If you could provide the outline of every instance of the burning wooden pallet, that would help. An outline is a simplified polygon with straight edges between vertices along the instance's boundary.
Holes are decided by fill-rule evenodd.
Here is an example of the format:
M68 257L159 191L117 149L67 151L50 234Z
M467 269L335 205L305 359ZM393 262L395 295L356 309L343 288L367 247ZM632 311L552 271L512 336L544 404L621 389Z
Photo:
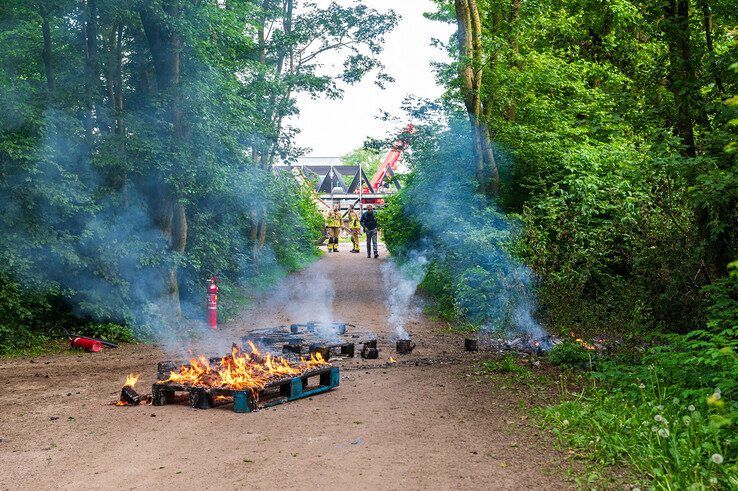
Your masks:
M286 378L269 382L264 388L257 390L237 390L225 388L194 386L169 382L158 382L152 385L153 405L158 406L177 403L188 399L190 407L201 409L207 409L223 405L232 404L234 413L246 413L326 392L339 386L340 377L338 367L328 367L315 369L292 378Z
M348 343L318 344L311 344L307 345L303 344L295 344L291 343L283 345L283 354L305 355L307 354L311 355L319 352L324 360L328 360L333 356L342 356L352 358L355 356L355 343Z

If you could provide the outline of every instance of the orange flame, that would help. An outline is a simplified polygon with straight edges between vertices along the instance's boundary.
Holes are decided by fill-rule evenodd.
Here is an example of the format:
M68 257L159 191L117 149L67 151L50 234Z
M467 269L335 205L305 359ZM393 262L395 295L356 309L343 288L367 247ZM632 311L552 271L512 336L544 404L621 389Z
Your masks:
M572 332L570 332L570 336L574 339L575 342L579 344L584 348L588 350L593 351L597 349L596 346L593 345L587 342L580 338L577 338L575 334Z
M298 376L314 368L328 365L320 353L313 354L308 358L302 358L297 362L292 363L284 358L266 353L264 356L252 342L248 341L251 353L245 353L241 347L234 347L231 353L221 359L218 366L212 367L207 359L201 355L190 360L190 364L181 366L178 372L171 371L168 379L160 383L174 382L184 385L225 388L237 390L250 390L255 391L263 388L270 382L284 378Z
M132 373L127 376L123 386L124 388L127 387L134 388L134 387L139 379L141 374L134 374ZM117 401L110 403L117 406L128 406L128 403L121 399Z
M140 374L136 374L130 373L127 377L124 384L124 387L129 387L134 388L137 382L140 377Z

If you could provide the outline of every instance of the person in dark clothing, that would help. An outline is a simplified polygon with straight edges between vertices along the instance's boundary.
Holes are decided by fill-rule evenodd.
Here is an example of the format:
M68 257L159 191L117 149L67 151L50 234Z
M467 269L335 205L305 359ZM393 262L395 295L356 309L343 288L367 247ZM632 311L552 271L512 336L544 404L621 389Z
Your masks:
M366 210L361 217L360 223L366 233L367 251L367 257L370 258L372 251L372 245L373 243L374 259L379 257L377 244L378 240L378 223L372 205L368 205Z

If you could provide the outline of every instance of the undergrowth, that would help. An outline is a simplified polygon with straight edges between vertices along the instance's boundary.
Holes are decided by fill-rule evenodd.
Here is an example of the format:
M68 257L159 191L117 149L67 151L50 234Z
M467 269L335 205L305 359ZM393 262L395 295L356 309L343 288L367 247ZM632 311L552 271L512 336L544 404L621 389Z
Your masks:
M639 364L621 364L614 361L604 362L590 374L588 383L580 392L572 393L562 385L562 403L543 410L542 423L557 436L560 442L574 453L601 465L627 464L644 481L635 484L663 490L684 489L696 490L719 489L738 489L738 403L736 399L736 375L738 371L735 330L712 335L691 333L682 337L680 344L670 336L670 344L648 350ZM726 344L728 334L733 341Z

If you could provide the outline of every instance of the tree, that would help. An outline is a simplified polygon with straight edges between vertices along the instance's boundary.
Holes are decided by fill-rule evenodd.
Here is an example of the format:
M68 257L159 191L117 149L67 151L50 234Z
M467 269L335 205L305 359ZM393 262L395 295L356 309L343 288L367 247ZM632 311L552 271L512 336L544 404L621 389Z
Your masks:
M370 148L360 147L347 154L340 158L342 165L361 166L364 172L370 179L377 172L382 161L382 155L380 151Z
M392 80L384 71L377 55L381 52L384 36L394 28L399 19L393 11L382 13L362 5L345 7L333 1L327 8L320 8L315 4L307 3L300 7L294 0L262 0L260 14L262 21L257 30L257 42L253 56L260 64L242 75L247 82L247 90L263 91L264 95L259 106L262 126L250 143L252 157L263 170L271 169L277 158L290 162L299 154L301 150L292 148L291 137L295 132L294 128L285 127L284 122L286 118L297 113L295 95L304 91L314 97L325 96L338 99L342 93L338 83L355 84L374 70L377 83L381 84ZM267 210L263 208L251 212L252 227L251 236L254 245L253 254L257 261L267 233ZM328 55L343 57L343 69L339 74L321 73L321 62Z
M472 166L487 165L480 152L484 140L474 122L482 122L495 145L495 159L502 170L498 193L492 187L480 189L505 210L522 214L527 225L521 253L541 276L541 295L551 322L575 322L593 327L606 322L616 327L652 325L682 331L704 322L706 296L701 289L725 275L725 265L738 255L738 236L732 224L738 217L738 199L730 190L735 176L735 155L722 151L731 139L728 121L736 116L721 101L736 88L736 77L726 69L736 57L729 33L738 19L734 8L721 1L676 0L660 4L639 4L626 0L612 2L578 1L530 3L505 0L438 0L439 11L433 17L457 23L458 35L449 42L449 53L458 61L440 74L448 89L446 101L452 114L459 107L469 116L475 150Z
M463 101L469 116L472 135L476 152L476 172L477 180L482 189L488 184L493 195L497 195L499 191L499 173L492 149L490 131L485 119L485 111L482 100L482 91L485 57L482 46L482 25L476 0L454 0L455 11L458 29L457 34L458 49L460 57L459 79Z
M0 351L14 331L32 332L41 326L34 314L49 311L35 305L60 304L65 312L83 319L113 320L153 328L179 325L180 314L198 313L203 278L219 272L226 298L237 300L243 285L277 268L295 268L311 257L322 223L311 200L292 180L272 174L271 163L277 158L288 160L300 153L291 145L295 130L283 124L285 116L297 113L293 94L302 90L339 96L338 79L350 83L375 70L380 80L386 79L377 60L382 37L394 24L397 17L360 6L322 9L292 0L162 1L63 0L23 2L14 0L0 3L0 197L0 259L0 289L12 298L27 285L40 300L28 309L27 320L17 326L0 325ZM339 74L319 74L321 53L338 50L345 54L345 69Z

